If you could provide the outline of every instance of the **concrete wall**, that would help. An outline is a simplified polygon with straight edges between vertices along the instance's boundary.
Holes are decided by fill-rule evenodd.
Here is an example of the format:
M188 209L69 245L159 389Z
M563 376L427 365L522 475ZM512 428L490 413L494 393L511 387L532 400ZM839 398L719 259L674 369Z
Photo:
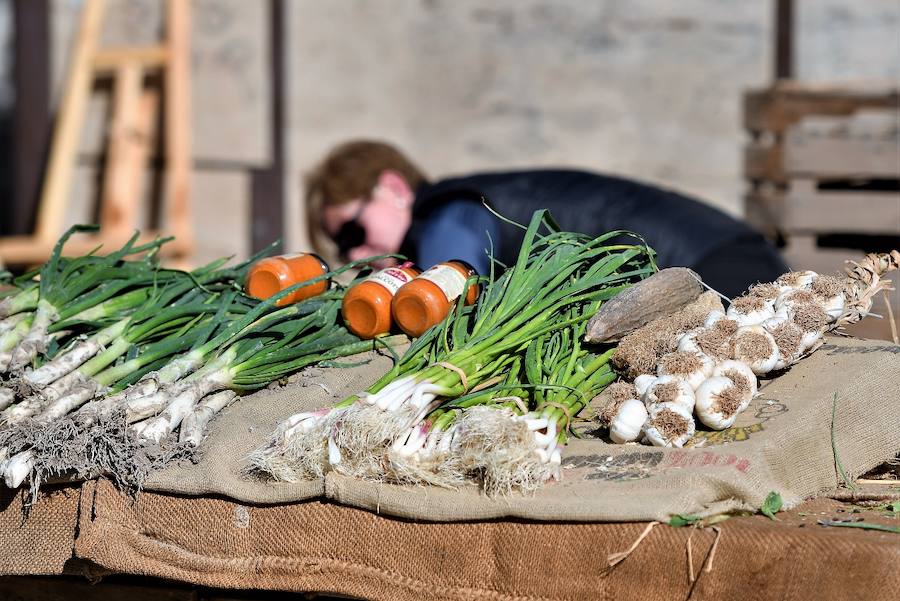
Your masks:
M747 87L765 85L771 78L773 0L491 0L289 0L284 30L288 46L287 86L288 192L286 227L289 248L304 248L300 178L331 146L346 139L365 136L389 139L409 151L433 177L479 169L556 165L571 165L626 175L688 192L736 215L743 210L741 94ZM198 162L194 202L198 232L205 255L248 252L248 169L268 161L269 83L267 79L268 5L260 0L194 0L194 137ZM797 76L809 80L900 79L900 4L894 0L797 0ZM151 41L159 30L159 0L111 0L104 43ZM80 0L54 0L54 70L60 83ZM102 138L103 99L94 102L83 152L89 161ZM89 189L91 164L81 179Z
M271 98L268 71L269 16L266 3L241 0L192 0L192 125L195 165L191 203L197 248L194 262L200 264L224 255L248 256L249 251L249 169L267 165L271 157L270 114ZM104 141L109 114L110 95L101 92L92 95L81 141L81 161L76 173L67 220L72 223L91 221L97 186L97 158ZM103 47L119 47L125 45L150 45L158 43L163 26L162 0L108 0L101 43ZM76 0L53 0L51 29L54 96L58 98L64 82L72 43L83 2Z

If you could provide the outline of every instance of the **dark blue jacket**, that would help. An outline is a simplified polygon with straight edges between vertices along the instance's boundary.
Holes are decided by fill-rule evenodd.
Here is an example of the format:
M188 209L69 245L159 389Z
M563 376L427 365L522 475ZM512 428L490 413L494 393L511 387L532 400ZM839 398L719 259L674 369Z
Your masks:
M527 224L534 210L547 208L564 230L580 232L594 236L613 230L628 230L639 233L657 253L659 267L684 266L693 268L711 285L719 284L723 293L734 297L753 282L772 280L787 269L775 250L756 232L746 224L706 204L676 193L634 181L576 170L548 169L481 174L452 178L424 185L417 191L412 224L400 251L428 267L425 263L456 258L483 257L491 236L494 256L507 266L514 263L523 235L523 230L492 217L480 204L482 194L497 212L518 223ZM439 234L448 231L453 232L449 237Z

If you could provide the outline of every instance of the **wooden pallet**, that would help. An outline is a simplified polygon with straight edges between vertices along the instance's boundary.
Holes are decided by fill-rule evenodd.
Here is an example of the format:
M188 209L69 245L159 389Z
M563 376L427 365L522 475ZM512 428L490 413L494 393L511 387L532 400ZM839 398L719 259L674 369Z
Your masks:
M745 218L755 227L771 238L783 244L782 254L792 267L832 273L842 269L846 260L858 257L873 249L865 247L867 236L877 236L880 242L897 240L893 247L900 248L900 89L872 86L862 87L809 86L792 83L781 83L771 88L749 92L745 97L745 126L752 137L745 150L745 173L748 183ZM852 329L855 334L890 338L890 328L886 321L867 320ZM820 244L827 237L837 234L855 236L860 242L855 246L827 248ZM900 292L891 295L894 313L900 313ZM886 313L883 300L879 300L875 312Z
M65 249L66 254L83 254L101 245L110 250L119 246L130 237L138 226L144 173L149 159L151 138L158 119L160 100L165 107L163 125L165 172L165 199L161 232L145 232L144 239L151 239L158 234L175 235L177 240L163 248L165 254L182 260L193 248L189 206L190 184L189 55L190 5L183 0L167 0L166 40L159 45L146 47L98 48L105 10L105 0L87 0L84 4L63 94L57 116L33 235L0 238L0 261L10 265L36 264L45 261L65 227L64 219L69 199L79 140L93 83L96 79L113 77L112 115L107 142L107 158L99 207L100 229L97 234L72 237ZM145 75L151 72L162 72L162 90L145 86Z

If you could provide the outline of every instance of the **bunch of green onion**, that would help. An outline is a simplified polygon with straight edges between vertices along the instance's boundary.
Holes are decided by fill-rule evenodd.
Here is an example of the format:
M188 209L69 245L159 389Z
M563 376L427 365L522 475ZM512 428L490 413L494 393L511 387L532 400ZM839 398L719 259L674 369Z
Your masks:
M243 280L250 265L269 252L271 248L234 267L226 267L224 258L190 272L161 268L156 261L156 252L166 239L136 247L137 235L113 254L63 258L60 253L69 235L94 228L76 225L60 239L47 263L37 272L15 279L0 301L0 469L7 487L17 487L31 474L32 483L49 474L75 472L81 475L118 469L109 465L91 466L92 458L116 456L118 449L98 448L127 438L129 446L156 447L162 440L197 447L211 418L241 393L262 388L311 364L401 342L397 337L364 342L347 331L338 317L343 288L337 284L318 297L280 308L275 303L301 287L360 265L364 260L292 287L262 302L242 294ZM122 430L112 437L107 434L111 423ZM113 474L128 483L128 474Z
M612 232L596 238L560 230L546 211L537 211L529 223L516 264L497 277L469 281L467 285L483 285L483 291L473 307L458 305L448 318L416 340L392 370L371 387L329 409L294 415L280 425L267 444L249 457L252 467L282 481L316 477L331 469L356 477L403 482L424 482L452 486L471 478L479 479L488 491L531 489L556 474L560 461L559 445L566 440L571 419L615 377L608 364L612 352L604 348L598 353L580 346L585 324L601 303L656 270L652 252L644 243L622 244L612 241L627 232Z

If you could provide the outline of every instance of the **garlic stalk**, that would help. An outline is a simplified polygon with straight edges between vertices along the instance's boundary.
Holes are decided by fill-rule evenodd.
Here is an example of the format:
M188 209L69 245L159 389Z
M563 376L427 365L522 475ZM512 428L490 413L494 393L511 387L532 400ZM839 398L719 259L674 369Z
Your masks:
M648 410L649 418L644 427L644 434L652 445L663 447L682 447L694 434L696 425L690 411L679 404L668 402L664 402L650 406Z

